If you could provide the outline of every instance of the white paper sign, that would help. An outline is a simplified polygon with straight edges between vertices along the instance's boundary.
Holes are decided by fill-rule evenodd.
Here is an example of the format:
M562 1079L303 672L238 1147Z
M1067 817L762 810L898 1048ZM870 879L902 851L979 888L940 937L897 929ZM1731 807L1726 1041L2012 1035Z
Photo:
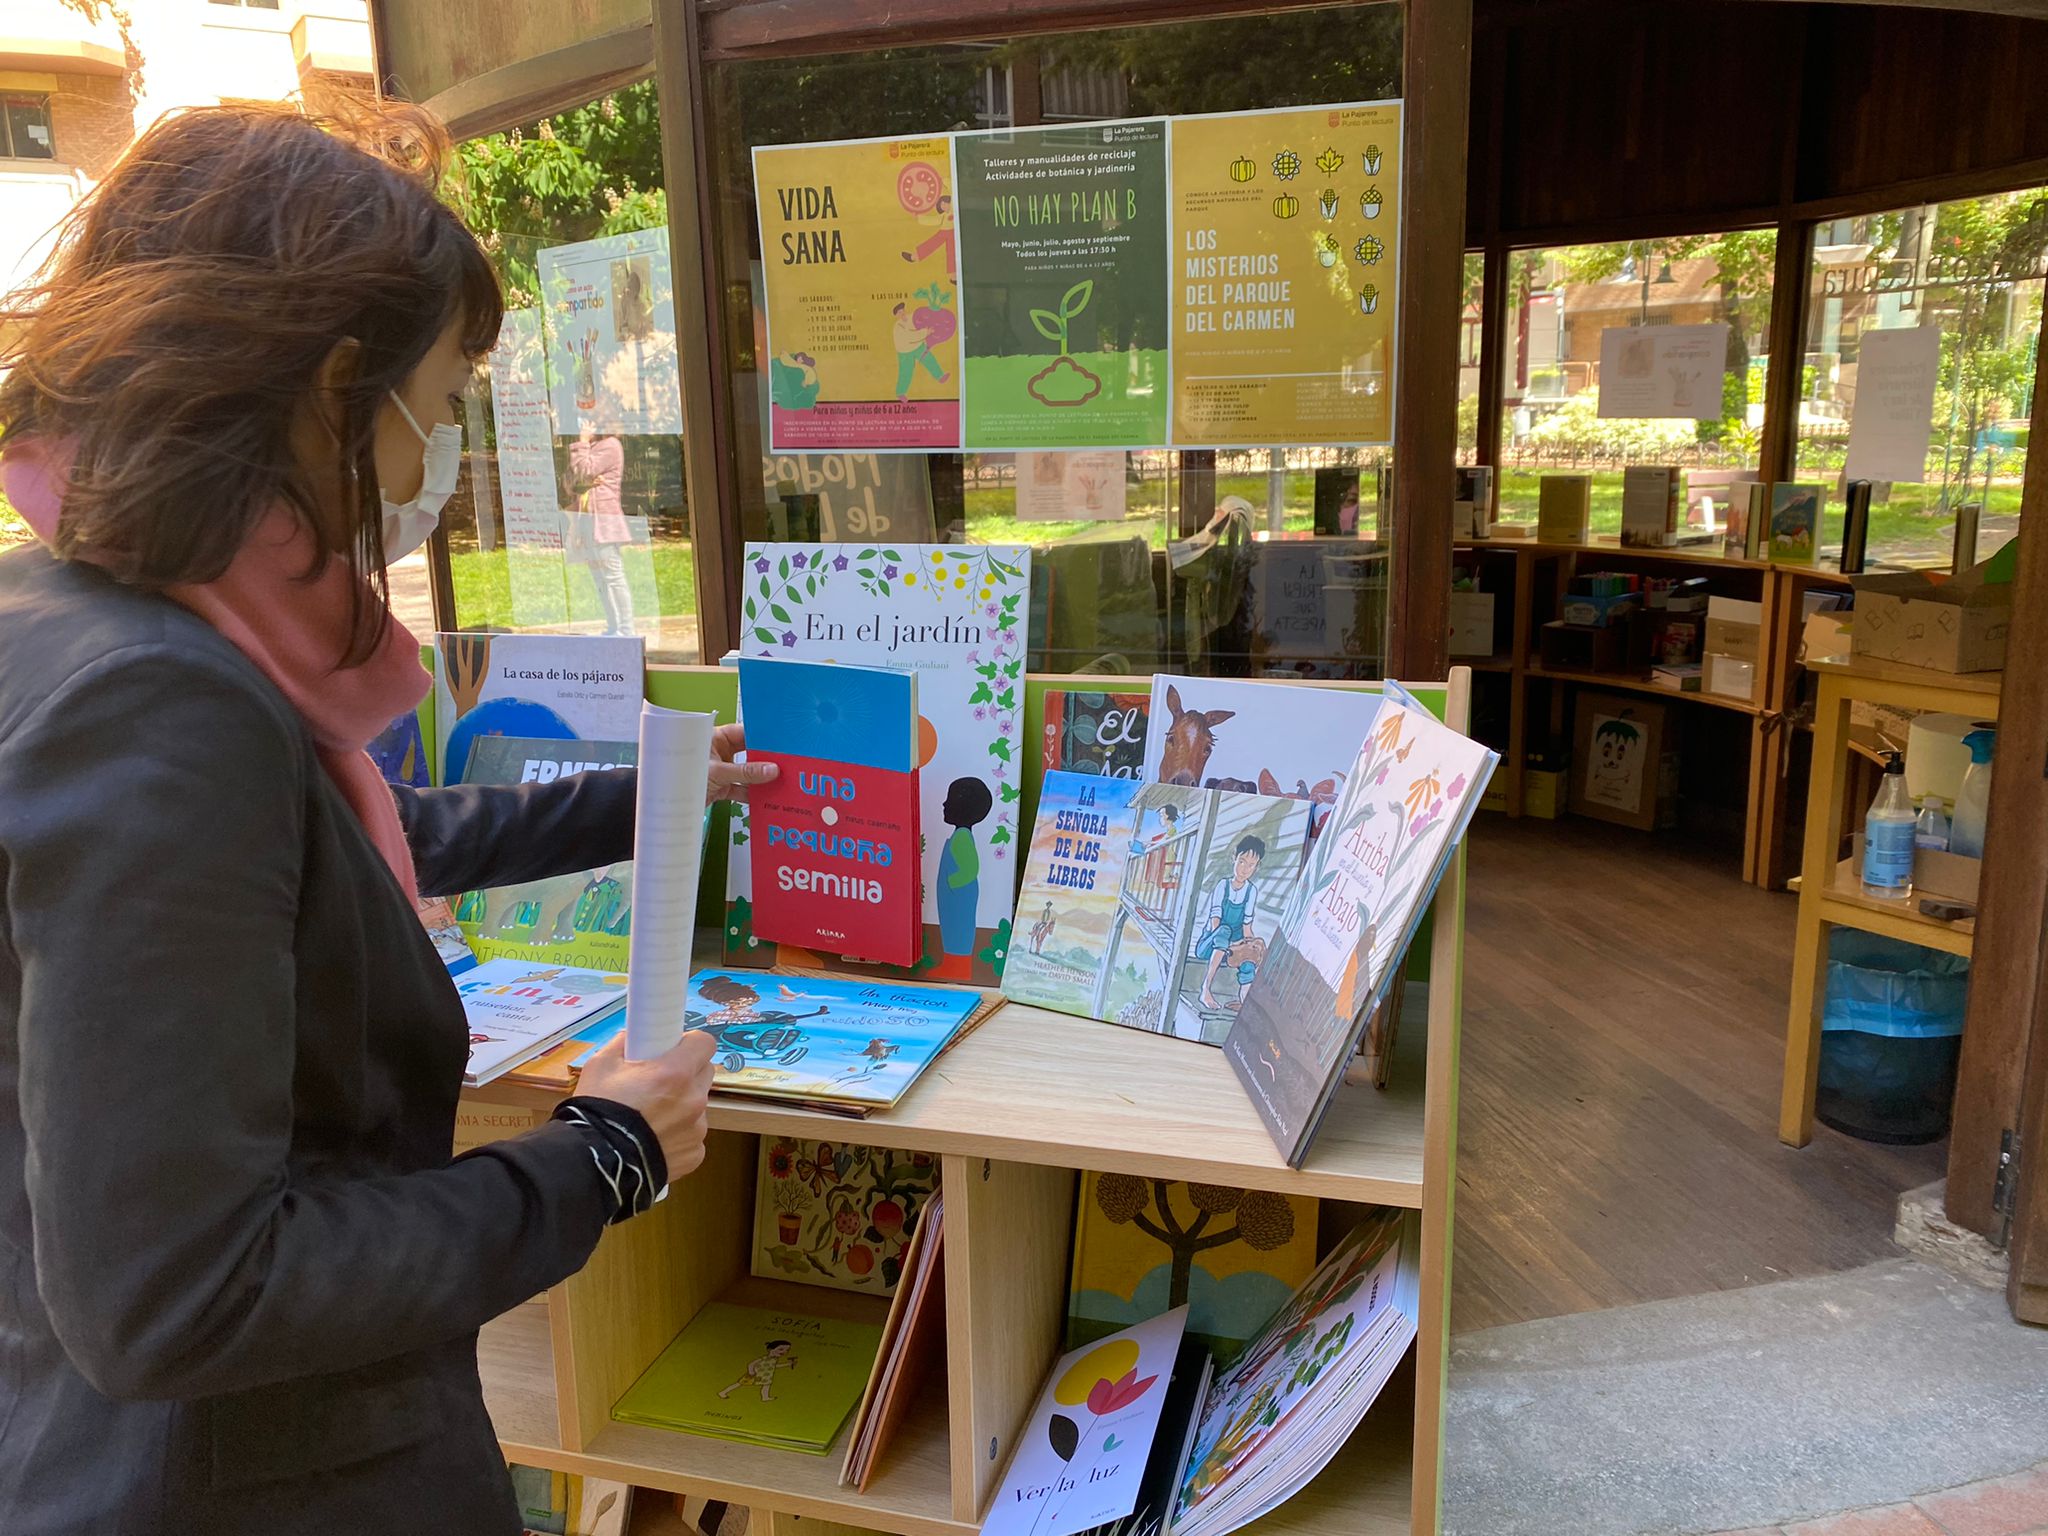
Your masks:
M1017 515L1022 522L1121 521L1126 513L1125 454L1121 451L1019 452L1015 455Z
M1924 481L1932 428L1933 399L1940 370L1940 330L1935 325L1909 328L1866 330L1861 335L1849 440L1844 479L1916 483Z
M658 228L540 250L536 263L547 322L552 399L558 432L573 436L586 422L599 435L681 434L682 426L672 284L666 228Z
M1676 326L1610 327L1601 333L1599 415L1603 418L1655 418L1714 419L1721 416L1729 327L1722 323Z
M639 773L634 844L636 891L627 988L626 1059L647 1060L675 1046L685 1029L714 721L710 714L675 711L644 702L639 727Z

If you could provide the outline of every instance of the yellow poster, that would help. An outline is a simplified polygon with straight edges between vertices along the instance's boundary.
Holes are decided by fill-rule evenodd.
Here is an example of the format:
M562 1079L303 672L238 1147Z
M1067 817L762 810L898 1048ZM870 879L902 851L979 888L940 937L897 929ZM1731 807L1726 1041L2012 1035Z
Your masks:
M1392 439L1399 247L1401 105L1396 101L1171 119L1174 296L1172 437L1176 446L1385 445Z
M946 136L757 147L754 164L766 301L771 451L936 450L960 443L958 289L951 145Z

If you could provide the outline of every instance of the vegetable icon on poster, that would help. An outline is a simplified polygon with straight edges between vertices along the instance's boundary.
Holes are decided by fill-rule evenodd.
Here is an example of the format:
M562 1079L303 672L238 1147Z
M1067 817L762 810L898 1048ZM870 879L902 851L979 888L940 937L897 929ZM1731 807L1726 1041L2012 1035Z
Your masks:
M965 436L969 448L988 450L1148 446L1166 440L1168 314L1166 124L1154 120L962 135L956 140L966 349Z
M959 444L959 359L958 252L955 235L950 145L945 137L757 147L754 162L767 314L770 448L772 452L930 450Z
M1313 443L1371 446L1391 441L1399 223L1401 103L1383 102L1170 119L1172 180L1173 377L1172 441L1180 447L1242 447Z

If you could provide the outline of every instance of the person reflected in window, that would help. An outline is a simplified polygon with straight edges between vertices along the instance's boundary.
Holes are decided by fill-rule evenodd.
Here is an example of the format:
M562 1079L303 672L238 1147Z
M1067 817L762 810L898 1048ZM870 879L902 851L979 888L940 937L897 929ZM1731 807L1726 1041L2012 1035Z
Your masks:
M632 539L621 501L625 462L624 445L616 435L597 435L589 418L584 417L578 439L570 446L569 457L576 502L570 516L567 556L589 570L609 636L632 636L636 631L633 598L625 570L623 548Z

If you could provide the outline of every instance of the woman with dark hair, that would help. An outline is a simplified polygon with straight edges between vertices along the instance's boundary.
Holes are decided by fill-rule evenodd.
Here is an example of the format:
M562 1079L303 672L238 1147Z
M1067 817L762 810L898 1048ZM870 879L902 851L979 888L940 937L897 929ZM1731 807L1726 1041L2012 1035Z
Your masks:
M572 872L629 857L635 779L624 771L508 788L387 789L362 749L427 689L416 642L387 611L385 566L429 536L459 467L458 394L500 325L500 293L479 248L434 194L446 143L423 115L381 115L365 134L257 108L176 116L150 131L77 210L39 284L0 303L0 486L41 542L0 559L0 1529L13 1536L400 1530L513 1535L520 1525L477 1382L477 1328L582 1266L606 1224L632 1216L702 1160L710 1041L696 1037L647 1063L601 1054L548 1126L449 1160L467 1030L454 987L414 911L415 898ZM715 763L721 792L766 775Z

